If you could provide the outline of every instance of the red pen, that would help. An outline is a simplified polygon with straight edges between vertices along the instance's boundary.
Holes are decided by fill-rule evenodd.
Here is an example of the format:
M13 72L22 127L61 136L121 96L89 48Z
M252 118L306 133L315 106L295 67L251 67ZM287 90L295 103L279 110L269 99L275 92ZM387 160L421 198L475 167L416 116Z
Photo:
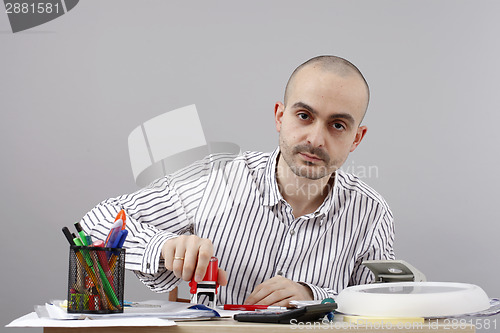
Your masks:
M229 304L225 304L224 306L224 310L246 311L265 310L287 310L287 308L285 307L276 306L260 305L247 305Z

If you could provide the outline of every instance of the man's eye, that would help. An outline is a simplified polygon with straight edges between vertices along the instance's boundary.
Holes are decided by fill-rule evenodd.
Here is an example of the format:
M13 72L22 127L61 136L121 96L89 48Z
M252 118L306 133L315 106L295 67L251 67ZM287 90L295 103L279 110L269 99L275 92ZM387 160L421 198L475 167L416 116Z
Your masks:
M333 123L332 125L335 129L340 130L346 129L345 128L345 126L343 124L339 123Z
M305 120L309 119L309 116L305 113L299 113L298 116L300 119Z

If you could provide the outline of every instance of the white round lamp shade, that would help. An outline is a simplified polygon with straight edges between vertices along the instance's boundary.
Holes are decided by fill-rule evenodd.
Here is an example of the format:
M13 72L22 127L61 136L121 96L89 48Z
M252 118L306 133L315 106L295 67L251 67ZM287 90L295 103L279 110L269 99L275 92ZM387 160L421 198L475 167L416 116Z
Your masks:
M341 291L335 300L338 304L338 312L350 315L381 317L423 317L428 318L454 316L479 312L489 308L489 299L485 292L479 287L471 284L443 282L396 282L394 283L386 283L352 286Z

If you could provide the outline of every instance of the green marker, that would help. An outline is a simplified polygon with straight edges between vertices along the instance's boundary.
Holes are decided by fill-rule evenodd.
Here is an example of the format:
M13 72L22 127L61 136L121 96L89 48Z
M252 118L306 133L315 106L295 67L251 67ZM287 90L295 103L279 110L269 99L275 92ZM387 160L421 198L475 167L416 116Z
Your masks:
M90 268L91 269L93 269L93 264L88 252L89 251L81 251L85 260ZM80 238L79 238L74 234L73 233L74 239L73 237L73 242L74 242L76 246L84 246Z
M95 274L99 276L100 280L103 285L104 290L114 306L119 307L120 305L119 301L101 266L98 261L97 254L93 251L92 250L91 257L94 263Z
M88 246L91 244L88 244L87 240L87 236L83 230L79 222L75 222L74 224L77 230L79 235L80 235L81 242L82 242L84 246Z

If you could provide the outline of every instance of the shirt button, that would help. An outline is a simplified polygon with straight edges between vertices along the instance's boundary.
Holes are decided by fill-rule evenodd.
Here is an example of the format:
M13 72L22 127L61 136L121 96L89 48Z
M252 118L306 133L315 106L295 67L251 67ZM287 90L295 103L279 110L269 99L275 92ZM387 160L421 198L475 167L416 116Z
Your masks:
M282 271L278 271L277 274L278 275L282 276L283 274L283 272Z
M295 235L295 231L294 230L290 230L290 235L293 235L291 236Z

